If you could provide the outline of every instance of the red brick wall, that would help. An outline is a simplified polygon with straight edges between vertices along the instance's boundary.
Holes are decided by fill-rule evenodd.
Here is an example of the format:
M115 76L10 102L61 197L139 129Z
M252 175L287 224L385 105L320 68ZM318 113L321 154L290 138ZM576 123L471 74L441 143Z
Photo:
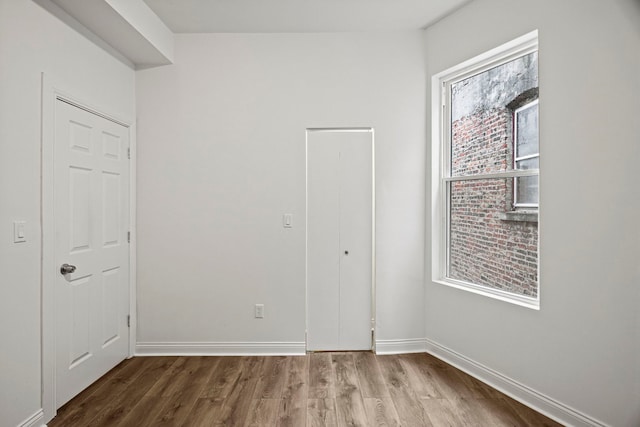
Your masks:
M493 179L452 182L450 205L450 240L449 277L522 295L537 297L538 228L536 222L507 221L502 218L504 213L512 210L512 179ZM452 123L452 175L470 175L503 171L512 169L512 111L506 108L477 112Z

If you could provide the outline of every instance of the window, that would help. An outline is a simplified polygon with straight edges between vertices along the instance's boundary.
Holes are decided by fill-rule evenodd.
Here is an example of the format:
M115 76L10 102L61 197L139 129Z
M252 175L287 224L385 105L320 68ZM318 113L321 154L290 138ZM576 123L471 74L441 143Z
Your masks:
M513 119L514 127L514 169L539 169L539 161L538 124L538 101L535 100L515 110ZM538 176L514 177L514 201L513 206L516 208L538 208Z
M433 171L432 182L433 278L436 282L534 308L539 307L538 278L538 232L537 213L539 206L538 69L537 34L536 31L433 77L433 130L432 147Z

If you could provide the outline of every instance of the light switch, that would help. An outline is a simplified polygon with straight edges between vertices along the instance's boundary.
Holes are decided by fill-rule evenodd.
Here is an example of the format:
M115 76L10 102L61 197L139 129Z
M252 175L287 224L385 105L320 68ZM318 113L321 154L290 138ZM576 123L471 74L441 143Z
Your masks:
M255 318L264 318L264 304L255 304Z
M292 228L293 224L292 223L292 219L293 215L291 214L284 214L283 217L283 227L286 228Z
M26 242L26 234L25 229L26 225L25 221L14 221L14 243Z

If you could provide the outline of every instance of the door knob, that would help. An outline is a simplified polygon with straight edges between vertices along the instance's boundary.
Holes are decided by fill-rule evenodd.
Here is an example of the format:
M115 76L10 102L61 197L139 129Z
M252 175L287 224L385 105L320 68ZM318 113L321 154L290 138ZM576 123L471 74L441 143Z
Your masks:
M349 253L348 249L347 251L346 249L344 252L345 255L348 255Z
M60 273L64 275L66 274L70 274L76 271L76 266L65 263L61 266L60 271Z

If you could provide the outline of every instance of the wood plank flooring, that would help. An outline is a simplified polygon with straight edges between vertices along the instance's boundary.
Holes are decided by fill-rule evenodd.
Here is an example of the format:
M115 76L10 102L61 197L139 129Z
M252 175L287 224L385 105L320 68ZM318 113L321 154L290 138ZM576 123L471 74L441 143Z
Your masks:
M560 426L553 421L506 396L468 375L427 354L414 354L381 356L368 352L336 352L287 357L228 356L224 357L137 357L123 362L61 408L48 427L119 426L289 426L293 427L320 426Z

